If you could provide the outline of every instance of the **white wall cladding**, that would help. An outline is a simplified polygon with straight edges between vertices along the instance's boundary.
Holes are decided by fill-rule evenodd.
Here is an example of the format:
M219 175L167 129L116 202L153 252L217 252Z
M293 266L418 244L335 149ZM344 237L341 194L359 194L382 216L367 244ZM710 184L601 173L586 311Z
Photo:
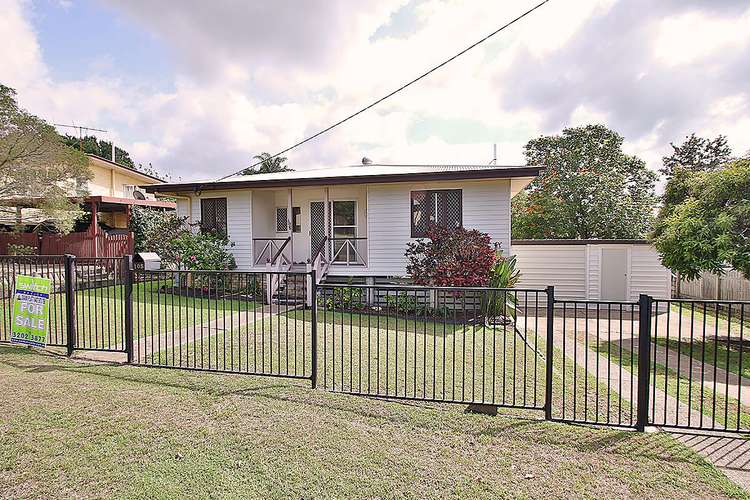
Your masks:
M631 300L638 300L638 295L642 293L651 295L657 298L671 298L671 271L661 264L659 254L653 246L649 245L632 245L631 254L631 272L630 295Z
M555 286L555 294L557 298L571 300L601 300L601 262L602 248L615 245L603 244L527 244L513 242L513 252L517 257L517 265L522 274L518 287L529 288L543 288L549 285ZM656 298L668 298L671 294L671 272L660 263L659 255L651 245L638 243L623 243L616 246L628 249L628 300L637 301L640 293L649 294Z
M526 288L541 289L551 285L555 287L555 294L557 298L570 300L586 298L586 245L522 245L514 243L512 249L517 258L517 268L522 272L518 288Z
M230 240L235 245L229 248L235 258L239 270L249 269L252 265L252 192L248 190L229 190L227 191L207 191L198 196L192 195L192 222L197 223L201 221L200 202L201 198L227 198L227 232ZM180 213L178 204L178 215L189 215Z
M367 194L369 263L367 274L381 276L403 276L406 272L406 261L404 254L408 242L412 241L410 223L410 192L415 190L430 189L462 189L463 219L464 227L489 233L494 243L499 241L506 255L510 248L510 182L506 180L490 180L492 181L450 182L429 182L409 184L377 184L369 185Z

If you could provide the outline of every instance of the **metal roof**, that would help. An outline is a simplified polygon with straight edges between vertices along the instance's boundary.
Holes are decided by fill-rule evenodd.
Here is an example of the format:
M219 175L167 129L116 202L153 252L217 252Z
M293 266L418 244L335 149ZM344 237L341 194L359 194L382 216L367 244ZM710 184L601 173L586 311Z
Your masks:
M261 174L232 176L221 180L211 180L143 186L149 192L168 192L251 187L272 187L335 184L342 184L395 182L449 179L476 179L522 177L535 177L544 167L533 166L457 165L422 165L370 164Z

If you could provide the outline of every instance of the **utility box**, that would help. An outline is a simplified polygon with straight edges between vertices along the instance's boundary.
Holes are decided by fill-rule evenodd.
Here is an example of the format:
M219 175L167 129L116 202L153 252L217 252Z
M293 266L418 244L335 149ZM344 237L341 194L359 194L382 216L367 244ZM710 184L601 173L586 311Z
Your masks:
M134 267L141 270L150 271L155 271L161 269L161 259L156 253L152 252L141 252L135 254L133 258Z

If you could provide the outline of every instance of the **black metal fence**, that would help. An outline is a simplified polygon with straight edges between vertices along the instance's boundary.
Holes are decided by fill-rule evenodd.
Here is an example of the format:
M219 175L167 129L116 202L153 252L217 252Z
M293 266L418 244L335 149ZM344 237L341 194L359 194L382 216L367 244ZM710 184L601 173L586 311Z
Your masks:
M231 271L135 271L132 289L132 315L133 359L136 364L185 369L313 379L314 326L305 310L310 303L311 274L283 272L252 273Z
M15 275L34 275L49 278L52 284L52 292L49 303L50 316L48 322L48 345L57 346L68 346L68 328L66 283L67 281L66 260L65 256L42 256L16 257L0 256L0 300L2 300L2 306L0 334L0 341L6 342L10 341L11 324L13 319L13 297L15 289Z
M122 258L76 258L72 256L0 256L0 296L2 300L2 326L0 330L0 341L9 341L12 317L12 301L16 275L31 275L51 279L52 290L49 305L50 315L48 323L48 345L68 348L69 354L74 350L110 351L126 352L124 335L124 280L126 276L125 267L127 260Z
M124 353L127 361L138 365L307 379L329 391L385 398L486 405L544 411L546 419L644 429L645 425L750 432L750 389L743 388L750 373L750 358L743 344L749 332L746 317L750 303L653 299L643 294L638 302L556 300L553 289L448 288L386 285L316 284L315 273L274 272L134 270L131 258L76 259L71 256L0 257L0 342L9 341L15 276L22 273L49 277L53 284L49 323L49 345L65 347L69 354L78 349Z
M318 287L320 372L323 387L332 391L372 396L445 402L477 403L498 406L543 409L545 401L545 340L538 335L540 318L544 321L546 290L475 288L438 288L432 287L322 284Z
M744 345L750 333L747 316L750 311L750 302L685 300L675 300L654 300L654 309L656 313L653 325L651 368L650 421L656 425L683 428L722 430L750 432L750 388L743 388L750 380L750 358Z

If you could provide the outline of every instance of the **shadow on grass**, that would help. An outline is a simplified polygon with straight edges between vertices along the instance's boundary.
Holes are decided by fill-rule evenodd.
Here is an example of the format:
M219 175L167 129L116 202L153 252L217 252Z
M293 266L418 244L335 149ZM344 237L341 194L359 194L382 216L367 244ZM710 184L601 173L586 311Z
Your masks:
M438 403L403 402L387 400L387 404L409 407L434 413L418 415L392 411L385 407L372 407L375 400L385 402L385 398L366 398L316 391L292 392L288 389L303 389L301 382L289 380L282 383L261 383L255 377L249 387L225 391L217 382L215 389L195 377L205 375L182 371L178 372L191 377L178 380L164 380L164 376L177 370L94 363L31 363L0 360L0 364L30 373L60 372L93 376L129 383L142 384L159 388L179 389L220 398L228 397L255 398L306 406L399 425L406 425L428 432L445 431L477 437L483 436L522 442L527 445L553 446L591 453L603 453L668 461L697 463L703 460L699 456L667 434L653 435L619 430L605 429L576 424L550 422L525 416L511 414L507 408L498 417L450 412L438 413L445 409L445 405ZM22 357L46 355L57 361L68 361L64 356L13 347L0 346L0 355L9 354ZM125 369L130 373L108 372L113 366ZM436 414L446 418L435 419Z

